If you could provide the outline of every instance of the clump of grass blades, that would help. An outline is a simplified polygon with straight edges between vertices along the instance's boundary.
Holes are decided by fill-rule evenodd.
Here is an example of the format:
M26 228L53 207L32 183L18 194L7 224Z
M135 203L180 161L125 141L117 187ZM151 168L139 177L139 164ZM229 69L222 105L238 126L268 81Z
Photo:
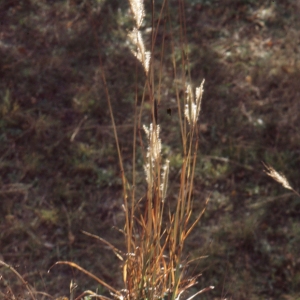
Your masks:
M186 95L183 106L181 100L177 95L179 119L183 149L183 161L181 169L180 186L175 210L165 213L165 201L167 196L169 168L170 163L168 159L164 160L161 153L160 126L157 119L157 100L153 97L156 85L153 74L154 69L151 59L151 51L146 51L140 29L145 15L143 0L129 0L130 5L135 24L133 30L129 33L128 38L132 46L132 52L143 67L146 79L145 84L144 94L150 95L152 121L149 126L141 125L142 110L138 113L136 95L133 147L133 169L132 180L130 184L125 174L120 147L110 99L104 72L101 72L106 92L118 153L122 177L125 219L124 233L127 253L123 253L108 242L99 237L86 233L100 240L111 248L114 252L123 262L123 272L124 290L118 291L92 274L72 262L57 262L57 264L67 264L84 272L109 289L112 295L118 299L180 299L185 291L196 284L198 276L190 277L185 277L186 269L190 262L184 257L184 246L187 238L204 213L204 208L192 222L192 209L193 205L192 194L198 146L198 129L197 122L200 112L204 80L194 93L191 83L186 85ZM144 154L144 168L147 185L144 210L140 211L140 202L136 198L136 167L135 163L136 153L136 142L138 129L143 127L147 140L147 149ZM194 294L190 299L213 288L209 287ZM152 45L154 43L156 32L152 36ZM143 146L143 139L140 133L140 141ZM100 298L107 299L106 297L97 295ZM166 2L163 2L163 9Z

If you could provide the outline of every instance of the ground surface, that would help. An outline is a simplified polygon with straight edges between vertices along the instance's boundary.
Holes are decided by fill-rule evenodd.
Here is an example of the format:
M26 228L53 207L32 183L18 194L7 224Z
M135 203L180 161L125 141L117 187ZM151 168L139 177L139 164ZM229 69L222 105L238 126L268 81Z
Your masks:
M123 220L121 178L104 89L100 77L99 57L102 59L116 120L126 171L130 173L132 152L132 123L135 91L144 85L143 73L126 44L127 31L132 25L126 1L69 1L5 0L0 3L0 247L1 259L12 266L37 290L46 292L55 297L68 296L70 280L74 279L78 285L78 294L87 288L104 294L106 290L84 275L65 266L56 266L47 274L48 269L58 260L74 261L117 288L122 288L122 278L118 261L110 250L80 231L84 230L99 235L122 249L122 235L115 228L122 228ZM235 0L213 1L190 1L185 3L186 29L191 76L194 84L198 85L205 78L205 89L199 126L201 131L195 188L195 216L202 208L205 197L210 194L211 198L206 213L188 241L186 252L190 257L209 256L190 268L191 273L202 273L197 289L214 284L215 289L200 299L300 299L300 223L300 198L276 183L263 172L262 160L285 174L294 188L300 191L300 84L300 40L300 1L245 1ZM180 75L174 80L167 50L163 67L160 71L163 76L159 115L162 131L163 150L171 160L171 184L168 202L176 201L171 188L177 188L180 159L180 139L174 94L174 82L180 83ZM162 42L168 43L172 38L180 61L179 41L180 27L177 18L177 1L170 1L168 26L161 25L154 54L162 49ZM23 300L24 287L8 269L0 268L0 291L5 294L10 289ZM147 26L151 25L150 7L146 7L147 18L144 30L147 44ZM142 162L138 161L141 177L140 185L143 189L143 176Z

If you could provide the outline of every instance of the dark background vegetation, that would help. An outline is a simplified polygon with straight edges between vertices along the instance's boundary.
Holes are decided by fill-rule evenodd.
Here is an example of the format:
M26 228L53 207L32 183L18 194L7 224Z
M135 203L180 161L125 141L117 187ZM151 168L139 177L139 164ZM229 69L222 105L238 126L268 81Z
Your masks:
M78 285L78 293L86 289L106 293L103 288L84 275L66 266L56 266L47 274L48 269L58 260L74 261L115 287L122 288L121 264L111 251L97 241L84 235L81 229L105 238L117 247L123 249L122 234L115 229L123 227L123 219L121 178L99 63L101 57L113 106L126 171L130 175L132 163L133 119L135 92L141 95L144 82L143 72L126 44L126 37L132 23L127 1L75 0L1 0L0 5L0 253L2 259L13 266L34 287L55 297L68 295L70 279L74 279ZM300 83L300 29L299 25L300 1L234 0L212 1L185 1L186 32L190 70L193 83L198 86L205 77L205 89L199 126L201 133L194 195L195 215L200 212L205 198L210 194L210 201L205 214L187 244L186 253L191 258L203 255L209 256L188 269L191 274L202 273L196 291L210 285L216 286L214 290L197 299L300 299L300 223L300 199L267 177L263 170L262 160L284 173L296 190L300 190ZM162 75L159 115L162 131L163 152L171 159L169 202L177 200L171 191L178 185L181 151L174 83L182 85L180 71L175 81L171 63L171 41L175 44L174 53L179 66L181 61L178 1L170 1L165 21L160 27L153 56L154 64L159 64L163 40L166 46L163 65L157 68ZM23 300L23 288L11 271L1 268L0 291L5 294L9 287ZM146 47L150 47L150 37L147 28L151 26L151 7L146 4L147 21L143 28ZM139 183L142 195L145 188L142 161L138 159ZM162 1L156 1L157 16ZM146 112L143 121L150 122Z

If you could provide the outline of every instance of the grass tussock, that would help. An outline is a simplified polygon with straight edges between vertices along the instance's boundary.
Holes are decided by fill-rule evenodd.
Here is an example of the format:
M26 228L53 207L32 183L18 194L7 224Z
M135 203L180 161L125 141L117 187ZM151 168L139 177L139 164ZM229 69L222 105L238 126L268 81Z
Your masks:
M117 290L100 279L74 263L60 261L55 264L67 264L80 270L96 280L100 284L106 287L115 299L181 299L185 291L194 286L197 282L199 275L193 276L186 275L188 266L193 262L183 255L186 240L204 212L205 207L196 218L192 218L193 200L193 188L198 147L198 129L197 122L200 114L202 97L204 89L204 81L193 91L192 85L187 83L184 99L178 95L177 100L179 117L179 127L181 132L183 157L180 175L180 185L174 211L167 208L170 161L162 156L162 142L159 134L163 130L158 121L158 101L155 97L157 86L154 74L155 70L151 51L147 51L143 39L141 29L145 15L143 0L129 0L135 26L128 36L128 40L133 54L142 66L145 74L145 81L142 104L145 100L145 95L149 95L149 101L151 108L150 125L142 124L142 108L138 112L137 105L138 94L136 94L133 140L133 169L131 182L127 177L124 170L122 154L120 148L117 130L104 71L102 73L102 80L106 90L106 94L118 153L123 185L123 208L125 215L125 225L122 231L125 238L126 252L124 253L102 238L86 233L88 235L100 240L108 246L123 263L123 278L124 286L123 290ZM144 172L147 185L146 195L138 199L136 195L137 167L135 163L138 150L136 146L138 140L140 142L144 164ZM207 287L188 298L190 299L214 287ZM152 43L154 45L157 32L153 26ZM107 299L106 297L97 295L100 298ZM145 137L146 135L146 146L144 146ZM143 127L144 137L141 129ZM161 14L164 8L163 4Z

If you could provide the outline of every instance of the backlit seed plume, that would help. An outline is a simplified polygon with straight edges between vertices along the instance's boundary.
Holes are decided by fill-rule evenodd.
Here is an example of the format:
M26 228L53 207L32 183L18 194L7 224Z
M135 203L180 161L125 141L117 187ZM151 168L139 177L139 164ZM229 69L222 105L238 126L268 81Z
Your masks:
M163 202L165 200L168 186L169 167L169 160L166 160L166 162L164 166L163 165L162 179L162 183L160 188L161 192L161 198Z
M141 33L137 28L134 28L133 31L128 34L128 37L131 42L135 47L135 50L131 50L135 57L140 61L143 66L146 73L147 74L148 74L151 55L152 54L148 51L146 51L144 45Z
M185 115L190 125L194 126L196 123L198 119L200 113L201 107L201 102L204 89L203 90L204 81L205 80L203 80L200 86L196 88L196 99L194 99L194 96L191 85L189 83L187 86L186 92L187 96L185 108Z
M139 28L142 24L145 14L143 0L129 0L130 4L133 14L136 23L136 27Z
M146 174L146 180L150 189L152 188L153 184L152 170L151 169L150 163L146 163L144 166L145 176Z
M282 173L278 173L274 168L265 164L264 164L267 170L268 171L265 171L266 174L271 177L276 181L281 184L284 188L291 190L293 190L293 189L290 185L287 179Z
M161 149L161 141L159 137L160 130L160 126L158 125L156 126L156 130L154 130L153 125L151 122L149 129L148 127L144 125L143 128L147 136L148 140L148 144L147 157L150 158L152 162L153 162L157 161L160 157Z
M154 130L153 125L151 122L149 129L148 127L144 125L143 128L147 136L148 142L147 155L147 162L144 166L144 170L146 175L146 180L148 184L148 189L151 190L153 186L153 171L157 162L159 162L159 160L161 152L161 141L159 137L160 129L159 125L156 126L156 130Z

